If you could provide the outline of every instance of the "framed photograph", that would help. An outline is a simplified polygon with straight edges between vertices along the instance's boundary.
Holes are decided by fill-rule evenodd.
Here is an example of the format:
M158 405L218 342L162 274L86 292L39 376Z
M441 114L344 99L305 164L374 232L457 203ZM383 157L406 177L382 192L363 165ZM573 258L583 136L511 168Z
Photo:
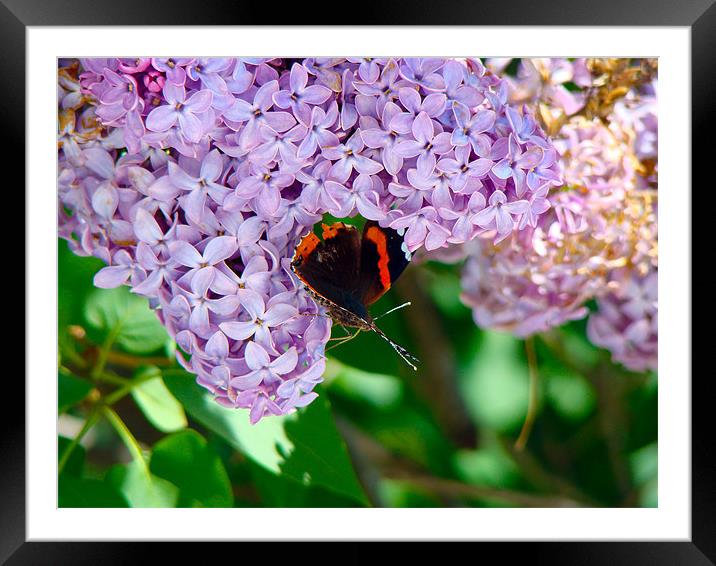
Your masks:
M314 26L304 18L261 27L241 8L71 2L62 5L2 0L6 122L15 141L8 163L26 163L27 295L26 385L7 380L15 399L25 398L25 421L14 416L6 429L0 557L10 563L125 563L143 554L139 541L500 541L505 553L561 563L710 563L716 559L713 468L707 420L708 385L691 378L691 164L708 162L705 142L691 144L692 135L705 126L713 91L715 9L708 0L674 8L664 3L559 3L547 9L518 1L506 6L424 5L404 14L392 6L372 7L349 26Z

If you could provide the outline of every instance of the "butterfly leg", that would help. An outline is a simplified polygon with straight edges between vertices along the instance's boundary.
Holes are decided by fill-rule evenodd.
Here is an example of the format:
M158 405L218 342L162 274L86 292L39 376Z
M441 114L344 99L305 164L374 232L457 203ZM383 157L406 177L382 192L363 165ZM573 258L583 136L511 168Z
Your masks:
M329 341L344 340L348 337L352 335L351 334L343 325L339 325L340 327L343 331L345 335L346 336L337 337L333 337L329 338Z
M324 351L328 351L353 339L361 332L361 329L357 329L354 333L346 337L341 337L337 339L339 340Z

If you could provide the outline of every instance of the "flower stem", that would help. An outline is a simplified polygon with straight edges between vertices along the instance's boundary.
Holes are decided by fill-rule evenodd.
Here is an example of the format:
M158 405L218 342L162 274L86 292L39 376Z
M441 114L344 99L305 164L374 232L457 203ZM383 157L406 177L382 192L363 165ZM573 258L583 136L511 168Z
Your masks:
M118 434L122 440L132 456L134 461L138 463L142 467L143 471L146 475L150 474L148 466L138 442L119 415L114 410L107 406L103 406L102 412Z
M96 423L99 418L99 409L95 408L90 414L84 423L83 426L79 432L67 447L60 458L58 465L58 476L61 474L72 453L85 435Z
M117 323L108 334L104 342L100 348L99 351L96 363L91 372L91 377L96 380L103 372L109 356L110 354L111 348L120 332L121 325Z
M123 378L117 375L112 374L106 371L95 376L97 380L106 382L117 386L122 387L126 386L131 383L130 379Z
M160 375L159 372L146 372L135 378L126 382L119 388L115 390L110 394L105 397L104 402L106 405L110 406L114 404L122 398L131 392L133 388L149 380L154 379ZM102 377L108 377L104 373Z
M533 336L528 336L525 341L525 346L529 371L529 376L530 380L528 408L526 416L519 436L515 443L515 450L523 451L528 440L536 418L538 405L538 376L536 355Z

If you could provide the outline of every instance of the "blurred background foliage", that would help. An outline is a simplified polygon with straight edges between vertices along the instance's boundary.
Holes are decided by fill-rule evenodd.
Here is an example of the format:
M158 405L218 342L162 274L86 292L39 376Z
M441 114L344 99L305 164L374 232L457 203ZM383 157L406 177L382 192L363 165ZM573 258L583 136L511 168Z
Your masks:
M58 409L59 507L344 507L367 506L406 507L476 506L480 507L657 506L657 374L628 372L587 341L583 320L533 338L531 345L503 333L484 331L475 326L470 310L460 302L459 266L430 262L409 268L394 287L372 310L376 315L410 299L412 306L380 320L386 333L418 355L423 362L417 374L407 367L386 343L369 332L331 351L319 399L290 417L267 417L252 427L247 411L222 408L175 361L175 346L145 300L124 287L108 291L92 287L92 277L103 265L99 260L72 255L64 241L59 241L59 336ZM535 379L533 425L522 446L516 442L524 425L530 401L531 370ZM530 367L529 348L535 353Z

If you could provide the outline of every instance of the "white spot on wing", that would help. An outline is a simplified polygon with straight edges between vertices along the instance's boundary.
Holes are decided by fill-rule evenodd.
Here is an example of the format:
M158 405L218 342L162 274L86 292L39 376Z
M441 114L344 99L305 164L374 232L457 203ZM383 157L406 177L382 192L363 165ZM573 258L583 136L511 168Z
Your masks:
M403 251L405 255L405 257L409 262L411 259L412 255L408 248L407 244L404 241L401 246L401 251Z

